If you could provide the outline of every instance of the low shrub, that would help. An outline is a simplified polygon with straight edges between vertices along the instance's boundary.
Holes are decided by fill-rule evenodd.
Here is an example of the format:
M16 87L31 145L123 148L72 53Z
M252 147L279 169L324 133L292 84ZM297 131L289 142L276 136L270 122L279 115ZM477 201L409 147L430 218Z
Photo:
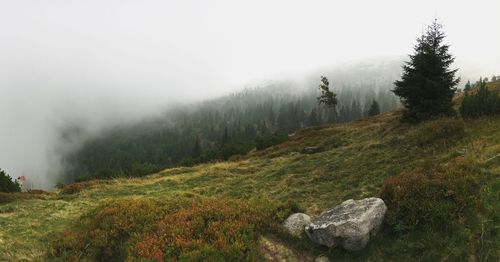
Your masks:
M160 221L154 232L145 236L143 240L137 244L135 251L136 256L142 259L151 259L157 261L257 261L262 260L258 251L259 233L279 230L279 221L283 221L288 214L294 211L293 205L283 205L279 206L263 202L258 203L238 201L206 200L192 205L166 217Z
M160 220L169 210L176 209L184 202L170 203L170 206L157 201L146 199L121 199L107 202L82 217L78 221L78 225L73 229L56 234L49 248L48 257L51 259L56 259L64 261L75 261L76 257L84 258L93 261L124 261L127 256L127 242L132 241L131 238L145 231L149 231L156 226L156 221Z
M75 261L79 260L102 261L146 260L167 261L242 261L252 261L259 260L257 245L259 232L280 231L279 222L284 220L286 216L297 209L295 205L289 204L284 205L263 201L259 202L229 201L210 199L205 200L181 198L162 202L148 199L129 199L109 201L79 219L77 225L72 229L56 234L47 254L47 260Z
M35 190L34 192L28 191L30 192L18 192L8 193L0 192L0 204L4 204L18 200L29 199L45 199L45 196L50 195L50 193L42 190Z
M17 199L19 199L18 198L17 194L9 193L0 192L0 204L3 204L11 202Z
M109 183L108 181L100 180L89 180L85 181L77 182L63 186L59 193L63 194L70 195L78 193L84 189L89 188L92 186L100 184Z
M228 143L224 144L221 149L222 158L225 160L234 155L245 155L254 148L254 141L252 140L243 140L239 141L235 141Z
M500 114L500 94L492 92L487 88L486 83L482 81L477 92L473 94L469 94L469 92L466 92L460 107L460 112L463 118L477 118L483 116L492 115L496 115Z
M51 195L52 193L42 190L38 189L30 189L26 192L29 194L38 195Z
M243 159L243 156L238 154L234 155L233 155L228 158L228 161L233 162L239 161Z
M396 231L405 231L414 229L420 226L429 226L435 229L443 229L453 225L457 221L476 206L479 189L479 183L476 175L477 171L471 168L471 165L466 164L463 159L459 159L445 165L435 166L433 170L424 170L412 172L405 172L394 177L389 178L385 180L381 193L381 197L385 202L388 208L386 218L386 222Z
M232 208L224 203L216 202L207 202L203 203L195 204L189 208L183 209L160 221L157 230L153 233L146 236L137 246L137 254L141 257L151 259L158 261L183 261L230 260L236 260L247 258L251 260L256 260L257 256L257 234L254 228L251 217Z
M163 169L162 166L150 163L134 163L130 168L130 175L135 177L139 177L159 172Z
M276 133L270 134L272 135L259 136L256 138L256 142L255 142L257 150L261 150L284 142L288 139L288 135L284 134Z

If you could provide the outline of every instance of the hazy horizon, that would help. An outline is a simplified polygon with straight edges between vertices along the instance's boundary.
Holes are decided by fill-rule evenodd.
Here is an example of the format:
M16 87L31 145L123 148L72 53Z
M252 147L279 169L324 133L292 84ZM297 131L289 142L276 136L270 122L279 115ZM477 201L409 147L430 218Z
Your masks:
M460 68L459 74L470 80L483 76L500 75L500 38L498 34L500 2L491 0L469 2L443 1L229 1L29 1L21 0L0 2L0 89L1 93L0 114L0 143L4 150L0 151L0 167L15 177L25 175L43 180L50 174L58 172L58 159L62 151L60 133L61 129L76 123L96 132L118 123L134 121L150 116L173 105L209 99L240 90L249 84L276 79L299 79L350 63L404 59L411 53L417 37L433 19L438 18L447 34L446 42L451 44L450 52L456 57L455 68Z

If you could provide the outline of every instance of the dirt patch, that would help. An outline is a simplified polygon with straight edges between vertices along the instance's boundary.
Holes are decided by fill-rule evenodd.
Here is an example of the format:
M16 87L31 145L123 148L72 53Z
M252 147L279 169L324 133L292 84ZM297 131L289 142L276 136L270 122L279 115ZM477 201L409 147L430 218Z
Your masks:
M264 257L266 261L279 262L283 261L292 262L305 262L314 261L313 257L306 256L305 254L301 254L287 246L281 241L271 236L267 236L265 237L261 237L260 242L260 252Z

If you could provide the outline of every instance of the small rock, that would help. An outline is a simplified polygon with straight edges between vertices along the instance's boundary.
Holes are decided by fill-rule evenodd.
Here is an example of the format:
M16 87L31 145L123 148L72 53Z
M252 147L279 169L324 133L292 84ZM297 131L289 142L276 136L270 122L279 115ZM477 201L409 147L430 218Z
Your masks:
M361 200L348 200L330 210L325 211L308 226L305 229L306 233L312 241L325 246L332 247L340 245L345 249L351 251L359 250L364 248L368 242L370 235L374 235L379 230L385 215L387 208L382 199L378 198L366 198Z
M307 214L301 213L295 213L291 215L284 221L283 225L290 234L295 236L297 237L301 237L302 233L304 232L304 228L311 223L311 218Z
M315 262L330 262L329 258L325 256L319 256L321 257L317 257L314 261Z
M322 151L322 148L318 146L313 146L311 147L305 147L303 151L306 154L312 154L317 153Z

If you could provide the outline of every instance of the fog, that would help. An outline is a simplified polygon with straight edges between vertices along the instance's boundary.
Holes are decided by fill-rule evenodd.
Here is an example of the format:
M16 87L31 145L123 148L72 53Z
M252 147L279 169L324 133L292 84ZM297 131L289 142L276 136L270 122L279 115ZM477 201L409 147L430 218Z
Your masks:
M51 188L60 172L59 159L64 152L79 144L80 140L68 140L61 135L61 131L74 126L83 126L81 138L118 123L133 121L156 114L176 104L208 99L242 89L246 84L277 78L300 78L324 68L339 67L348 62L402 58L411 51L417 36L434 18L438 18L445 26L452 53L457 57L455 66L461 69L458 73L467 79L500 73L500 35L498 31L500 24L500 0L459 1L294 1L290 0L218 1L117 1L82 1L60 0L48 1L2 0L0 7L0 167L15 177L25 174L35 187Z

